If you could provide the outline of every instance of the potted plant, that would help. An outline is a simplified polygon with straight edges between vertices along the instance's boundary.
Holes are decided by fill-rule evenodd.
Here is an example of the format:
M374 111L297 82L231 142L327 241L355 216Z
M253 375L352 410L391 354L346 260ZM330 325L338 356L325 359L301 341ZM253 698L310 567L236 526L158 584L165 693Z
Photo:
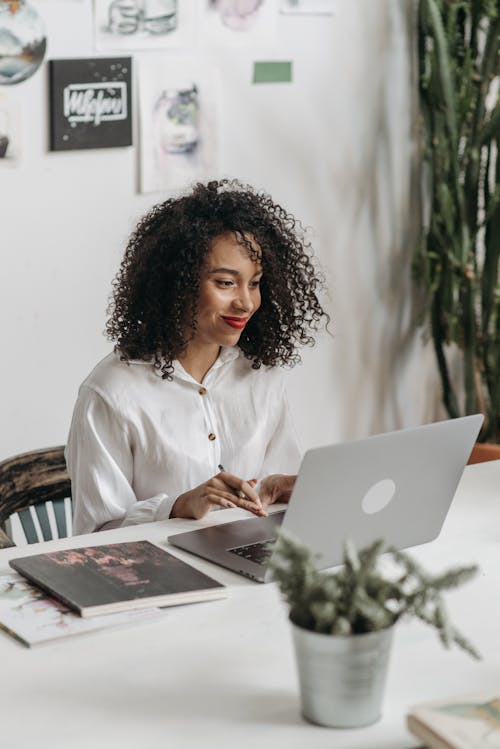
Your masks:
M303 714L306 719L322 725L343 728L368 725L379 719L394 624L404 616L414 616L437 629L440 638L446 648L455 643L475 658L479 657L475 649L449 621L441 593L470 579L478 571L475 566L459 567L434 576L426 572L405 553L391 547L386 549L383 541L379 540L358 552L349 540L345 545L343 566L331 572L317 571L311 551L289 535L281 531L268 564L288 605L298 669ZM380 556L387 551L384 562L387 571L382 573Z
M500 2L496 0L418 0L418 49L423 169L423 233L415 264L416 277L426 293L428 317L442 385L443 401L450 418L482 411L486 419L478 441L500 443L500 139Z

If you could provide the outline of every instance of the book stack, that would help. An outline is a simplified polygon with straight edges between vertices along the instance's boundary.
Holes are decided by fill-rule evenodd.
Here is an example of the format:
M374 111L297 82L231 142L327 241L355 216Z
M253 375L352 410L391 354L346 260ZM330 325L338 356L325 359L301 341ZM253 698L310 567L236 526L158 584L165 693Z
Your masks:
M163 616L162 607L205 601L225 597L226 590L224 586L149 541L128 542L84 547L35 555L11 560L9 564L19 575L0 576L0 626L26 645L31 646L69 635L93 631L109 627L155 620Z

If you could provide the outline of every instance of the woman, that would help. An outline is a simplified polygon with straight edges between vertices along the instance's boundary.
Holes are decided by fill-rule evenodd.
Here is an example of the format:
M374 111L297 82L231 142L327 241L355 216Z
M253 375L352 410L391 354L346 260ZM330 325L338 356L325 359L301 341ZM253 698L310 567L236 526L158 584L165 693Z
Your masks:
M316 295L320 284L296 220L267 196L237 182L224 180L197 185L190 194L158 204L141 220L129 242L115 282L107 329L108 337L116 342L115 351L99 363L80 388L65 454L72 483L75 533L174 517L202 518L209 510L237 506L265 516L267 504L290 497L300 457L278 365L292 365L299 361L296 346L315 343L311 334L326 315Z

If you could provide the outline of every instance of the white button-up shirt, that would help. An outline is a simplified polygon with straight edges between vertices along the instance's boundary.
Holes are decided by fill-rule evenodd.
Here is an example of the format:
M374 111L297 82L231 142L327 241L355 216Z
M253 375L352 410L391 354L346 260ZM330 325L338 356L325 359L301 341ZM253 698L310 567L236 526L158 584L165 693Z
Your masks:
M297 473L301 455L290 416L280 367L254 369L237 348L222 348L219 357L200 384L183 369L179 362L174 362L173 380L163 380L150 363L139 361L123 362L115 352L102 360L80 387L65 454L71 480L74 511L73 529L75 534L90 533L110 521L120 520L126 525L168 518L176 498L218 473L220 463L228 471L246 480L253 478L260 480L271 473Z

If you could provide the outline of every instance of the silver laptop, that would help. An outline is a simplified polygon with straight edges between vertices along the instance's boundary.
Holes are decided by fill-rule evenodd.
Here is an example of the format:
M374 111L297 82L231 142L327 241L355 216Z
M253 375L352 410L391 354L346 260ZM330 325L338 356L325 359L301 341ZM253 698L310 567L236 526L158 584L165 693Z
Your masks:
M359 548L379 538L401 549L430 541L438 536L484 417L479 414L374 436L363 440L311 449L304 456L293 492L286 510L261 518L249 518L170 536L168 540L171 544L260 582L270 579L266 563L280 525L308 546L316 554L320 570L342 562L344 540L349 536Z

